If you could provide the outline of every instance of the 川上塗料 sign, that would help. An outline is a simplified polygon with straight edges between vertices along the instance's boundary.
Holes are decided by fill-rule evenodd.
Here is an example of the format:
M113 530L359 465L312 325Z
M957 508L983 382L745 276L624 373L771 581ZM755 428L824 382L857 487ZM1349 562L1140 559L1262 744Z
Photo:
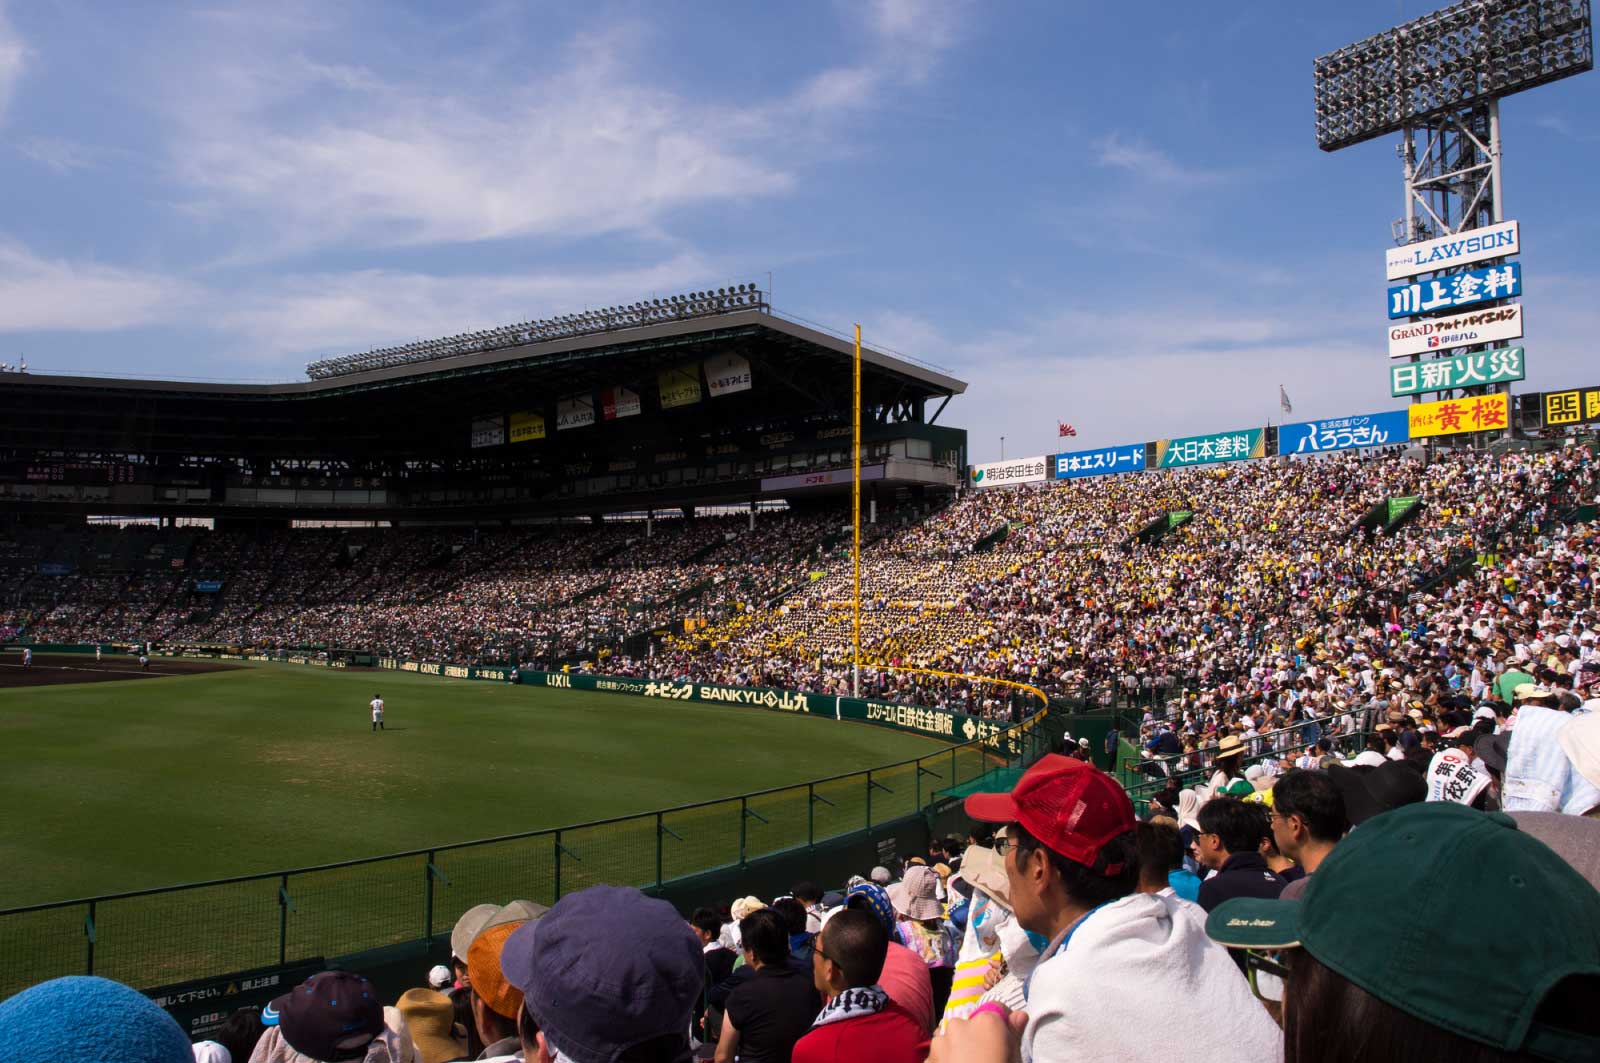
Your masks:
M1526 374L1523 347L1511 347L1489 351L1469 353L1427 362L1391 365L1391 395L1398 397L1433 391L1442 391L1522 380Z
M1499 393L1459 399L1453 399L1408 406L1410 436L1414 439L1504 429L1509 426L1509 394Z
M1518 221L1512 220L1435 239L1388 249L1385 254L1387 279L1395 280L1483 261L1517 254L1520 250Z
M1520 296L1522 292L1520 263L1512 262L1504 265L1469 271L1423 282L1388 288L1388 317L1393 319L1447 311L1491 300Z
M1516 339L1523 337L1525 316L1521 304L1511 305L1442 318L1392 324L1387 337L1390 358L1441 351L1454 347Z
M1145 468L1145 446L1140 443L1126 446L1088 450L1055 455L1051 467L1052 477L1058 479L1065 479L1141 470Z
M1409 438L1409 420L1405 409L1365 415L1359 415L1283 425L1279 429L1277 454L1315 453L1327 451L1381 446L1406 442Z
M1043 455L1029 458L970 466L970 481L975 487L984 488L1043 481L1047 474L1047 461Z
M1265 431L1261 428L1250 429L1199 436L1156 440L1158 468L1170 468L1265 457Z

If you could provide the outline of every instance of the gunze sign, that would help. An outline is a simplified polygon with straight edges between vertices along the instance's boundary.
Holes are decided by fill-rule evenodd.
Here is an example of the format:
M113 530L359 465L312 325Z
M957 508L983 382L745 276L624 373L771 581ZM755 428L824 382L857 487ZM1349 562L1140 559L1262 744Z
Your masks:
M1432 352L1437 353L1455 347L1517 339L1523 337L1525 316L1520 303L1507 306L1443 318L1391 325L1388 334L1389 357L1393 358Z
M1386 279L1396 280L1486 260L1519 254L1519 222L1512 220L1427 241L1389 249L1386 253Z
M1442 278L1388 288L1388 317L1394 319L1451 310L1491 300L1521 296L1522 290L1520 262L1512 262L1504 265L1468 271Z

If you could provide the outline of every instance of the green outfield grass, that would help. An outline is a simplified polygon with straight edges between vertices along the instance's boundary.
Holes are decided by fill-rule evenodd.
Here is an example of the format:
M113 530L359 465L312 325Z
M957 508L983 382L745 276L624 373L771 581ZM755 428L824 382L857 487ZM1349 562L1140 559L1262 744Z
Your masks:
M194 676L7 690L0 694L0 746L5 752L3 787L9 829L0 833L0 908L332 862L612 817L800 782L929 754L940 744L890 730L744 708L416 676L274 665ZM372 734L366 702L380 690L388 706L385 733Z

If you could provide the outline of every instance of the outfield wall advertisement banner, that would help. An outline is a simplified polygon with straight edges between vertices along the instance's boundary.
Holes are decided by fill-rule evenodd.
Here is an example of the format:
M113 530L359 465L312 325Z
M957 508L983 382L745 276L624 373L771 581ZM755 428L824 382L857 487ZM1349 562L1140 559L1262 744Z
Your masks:
M1417 363L1391 365L1391 395L1398 397L1428 392L1449 390L1524 380L1526 373L1523 347L1510 347Z
M1509 424L1509 395L1501 393L1418 404L1408 407L1410 435L1413 439L1506 429Z
M1156 440L1156 449L1159 468L1173 468L1265 457L1265 431L1261 428L1243 430L1198 436Z
M1395 280L1457 267L1490 259L1517 255L1520 250L1518 221L1512 220L1431 240L1389 249L1385 252L1387 280Z
M752 377L750 365L747 359L737 354L727 354L708 359L705 363L705 372L709 394L713 397L750 390L752 386Z
M986 488L1044 481L1047 477L1047 459L1043 456L970 466L969 480L975 487Z
M478 448L501 445L506 442L504 419L496 415L495 417L473 419L470 426L470 448Z
M1523 295L1520 262L1512 262L1507 264L1468 271L1442 278L1389 288L1388 318L1394 319L1449 311L1482 302Z
M541 440L547 436L546 421L542 414L524 411L510 413L510 442L514 443Z
M699 366L696 362L690 364L661 372L658 376L658 386L662 410L700 403L702 397Z
M1144 444L1133 444L1127 446L1080 451L1055 455L1051 463L1051 477L1057 479L1067 479L1141 470L1145 468L1146 448Z
M1600 388L1584 388L1545 393L1543 401L1544 424L1551 427L1600 421Z
M1517 339L1524 335L1524 312L1520 303L1467 314L1410 323L1399 323L1390 326L1388 336L1389 357L1394 358L1416 354L1437 353L1455 347Z
M1409 420L1405 409L1378 413L1283 425L1279 429L1277 453L1281 455L1320 452L1380 446L1406 442L1409 438Z

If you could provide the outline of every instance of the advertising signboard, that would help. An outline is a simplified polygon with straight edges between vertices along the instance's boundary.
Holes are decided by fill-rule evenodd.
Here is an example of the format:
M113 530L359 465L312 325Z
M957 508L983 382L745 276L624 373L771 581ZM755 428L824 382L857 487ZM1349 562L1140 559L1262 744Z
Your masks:
M713 397L750 390L752 386L752 375L748 360L738 354L727 354L708 359L704 365L709 394Z
M504 419L497 415L492 417L479 418L472 420L470 428L470 448L478 448L500 445L506 442Z
M1449 311L1482 302L1522 295L1521 263L1512 262L1503 265L1468 271L1422 282L1388 288L1388 317L1394 319Z
M1250 429L1199 436L1157 440L1158 468L1172 468L1265 457L1265 431L1261 428Z
M603 389L600 394L602 418L608 421L639 415L641 411L641 400L637 393L622 387Z
M668 409L698 403L701 399L700 370L697 363L690 364L661 372L658 376L658 385L662 409Z
M593 397L589 395L577 395L558 401L556 427L558 431L593 425L595 421L595 411Z
M1095 449L1054 455L1051 465L1051 476L1057 479L1067 479L1141 470L1145 468L1145 446L1141 444L1132 444L1119 447Z
M1512 220L1431 240L1388 249L1385 254L1387 279L1395 280L1457 267L1489 259L1519 254L1519 222Z
M971 466L969 478L973 486L980 488L996 487L1044 481L1047 476L1047 459L1041 456Z
M1391 394L1397 397L1435 391L1440 391L1522 380L1526 376L1524 351L1523 347L1510 347L1417 363L1391 365Z
M510 442L514 443L538 440L546 438L547 431L545 418L542 414L526 411L518 411L510 414Z
M1437 353L1454 347L1516 339L1523 337L1525 316L1521 304L1512 305L1443 318L1390 325L1388 336L1390 358L1396 358L1414 354Z
M1544 423L1548 428L1572 424L1600 421L1600 386L1544 393L1543 402Z
M1509 394L1500 393L1466 398L1416 404L1407 408L1410 436L1414 439L1504 429L1509 426Z
M852 482L853 474L851 469L846 468L763 478L760 488L763 492L835 485L847 485ZM879 464L861 467L861 478L863 482L883 479L885 475L885 465Z
M1279 428L1278 454L1315 453L1329 451L1380 446L1406 442L1409 438L1409 420L1405 409L1284 425Z

